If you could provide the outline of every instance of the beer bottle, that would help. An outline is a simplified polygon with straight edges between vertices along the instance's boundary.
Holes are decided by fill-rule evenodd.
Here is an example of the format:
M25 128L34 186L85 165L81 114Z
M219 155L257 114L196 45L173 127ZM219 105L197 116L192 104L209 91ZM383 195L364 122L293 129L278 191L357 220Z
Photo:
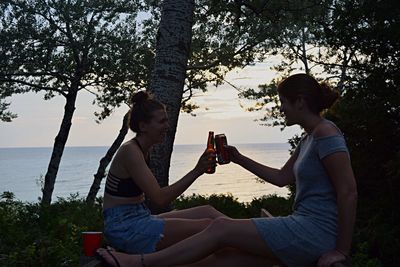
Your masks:
M215 153L214 142L214 133L213 131L209 131L208 139L207 144L207 152L211 152ZM213 159L212 157L209 157L210 165L208 169L206 171L207 174L210 174L215 173L215 163L212 163Z

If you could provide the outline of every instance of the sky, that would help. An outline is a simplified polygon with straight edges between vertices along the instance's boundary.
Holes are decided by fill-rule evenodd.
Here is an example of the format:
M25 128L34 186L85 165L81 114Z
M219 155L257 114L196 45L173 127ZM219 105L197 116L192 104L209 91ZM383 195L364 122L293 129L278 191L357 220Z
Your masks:
M183 113L180 114L175 140L175 144L206 144L208 132L212 130L216 133L225 133L229 144L258 143L284 143L295 134L300 132L300 128L296 126L289 127L282 131L277 127L262 126L256 120L261 118L263 114L245 111L240 104L247 106L252 103L238 98L238 91L229 84L224 84L217 87L209 85L207 93L198 92L193 98L193 102L201 107L194 112L196 116ZM10 110L19 116L10 123L0 122L0 147L52 147L61 123L65 101L63 97L58 96L50 100L44 100L41 94L30 93L11 97L6 100L11 103ZM110 146L121 128L122 119L129 107L126 106L121 107L99 125L95 121L94 111L101 111L97 106L92 105L93 95L82 90L78 96L71 129L66 146ZM258 63L253 66L249 66L244 69L230 71L225 78L237 87L242 88L250 87L255 88L260 84L268 82L277 74L270 70L271 65L266 63ZM129 133L125 139L133 138L133 133Z

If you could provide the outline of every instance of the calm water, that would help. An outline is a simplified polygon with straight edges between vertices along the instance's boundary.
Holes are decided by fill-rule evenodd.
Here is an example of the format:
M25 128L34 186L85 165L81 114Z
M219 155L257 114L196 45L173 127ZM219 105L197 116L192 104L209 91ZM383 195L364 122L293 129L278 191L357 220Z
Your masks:
M40 185L44 178L51 155L52 148L0 148L0 193L7 191L13 192L20 201L37 201L41 194ZM285 188L281 188L260 182L254 175L235 164L231 163L226 165L218 166L215 174L210 175L206 174L197 179L184 195L199 194L207 195L215 193L230 193L243 202L250 202L252 198L274 193L285 197L289 191ZM93 176L97 170L99 162L109 147L67 147L64 152L57 177L53 197L53 201L58 197L67 197L73 193L77 193L81 196L86 196L93 181ZM272 167L281 167L289 157L289 144L243 144L236 146L240 151L258 161ZM204 145L176 145L172 155L170 173L170 184L176 181L193 168L204 149ZM104 185L103 181L99 194L103 193Z

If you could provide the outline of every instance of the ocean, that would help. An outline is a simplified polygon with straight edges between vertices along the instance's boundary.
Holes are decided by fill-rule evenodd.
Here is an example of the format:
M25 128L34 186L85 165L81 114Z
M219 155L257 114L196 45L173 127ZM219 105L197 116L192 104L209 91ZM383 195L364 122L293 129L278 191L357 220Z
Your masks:
M17 200L32 202L37 202L41 194L41 188L51 155L52 147L44 148L0 148L0 195L5 191L13 192ZM242 202L249 202L254 198L270 194L276 194L280 196L287 196L288 188L281 188L262 182L255 175L233 163L223 165L218 165L215 174L205 174L200 177L185 191L184 195L200 194L204 195L217 194L231 194ZM105 155L108 147L66 147L60 165L53 194L53 201L60 197L64 198L77 193L82 197L86 197L92 183L101 158ZM289 157L289 144L283 143L266 143L262 144L240 144L236 146L241 153L271 167L281 168ZM204 145L175 145L172 154L170 169L170 184L174 183L194 167L200 155L205 149ZM105 180L103 180L98 195L103 193Z

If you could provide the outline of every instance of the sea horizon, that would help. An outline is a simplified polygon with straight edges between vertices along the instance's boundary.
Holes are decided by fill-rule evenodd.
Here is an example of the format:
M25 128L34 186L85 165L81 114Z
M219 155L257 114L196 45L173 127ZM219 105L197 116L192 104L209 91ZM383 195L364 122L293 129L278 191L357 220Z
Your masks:
M0 152L0 194L6 191L14 192L16 199L23 201L36 201L42 196L41 189L51 156L52 147L1 147ZM270 194L285 196L289 193L287 188L281 188L265 183L261 183L259 178L236 164L231 163L224 165L218 165L216 173L211 175L205 174L200 177L185 191L184 195L200 194L204 195L229 193L242 202L250 202L252 198ZM59 167L53 194L54 201L58 197L67 197L78 192L80 196L86 196L93 181L93 176L97 171L100 161L106 154L109 146L67 146L64 150ZM248 143L246 144L234 144L240 152L263 164L280 169L289 157L290 144L286 143ZM169 173L169 184L176 182L195 166L199 157L204 151L205 144L175 144L171 157ZM98 195L103 194L105 178L103 179Z
M288 142L249 142L245 143L239 143L231 144L235 146L238 145L246 145L265 144L272 144L270 145L277 144L288 144ZM103 147L111 147L111 145L86 145L88 146L82 145L66 145L65 148L80 148ZM52 148L55 146L0 146L0 149L7 148ZM174 146L189 146L193 145L194 146L203 145L205 146L207 144L201 143L194 143L192 144L187 143L183 144L174 144Z

